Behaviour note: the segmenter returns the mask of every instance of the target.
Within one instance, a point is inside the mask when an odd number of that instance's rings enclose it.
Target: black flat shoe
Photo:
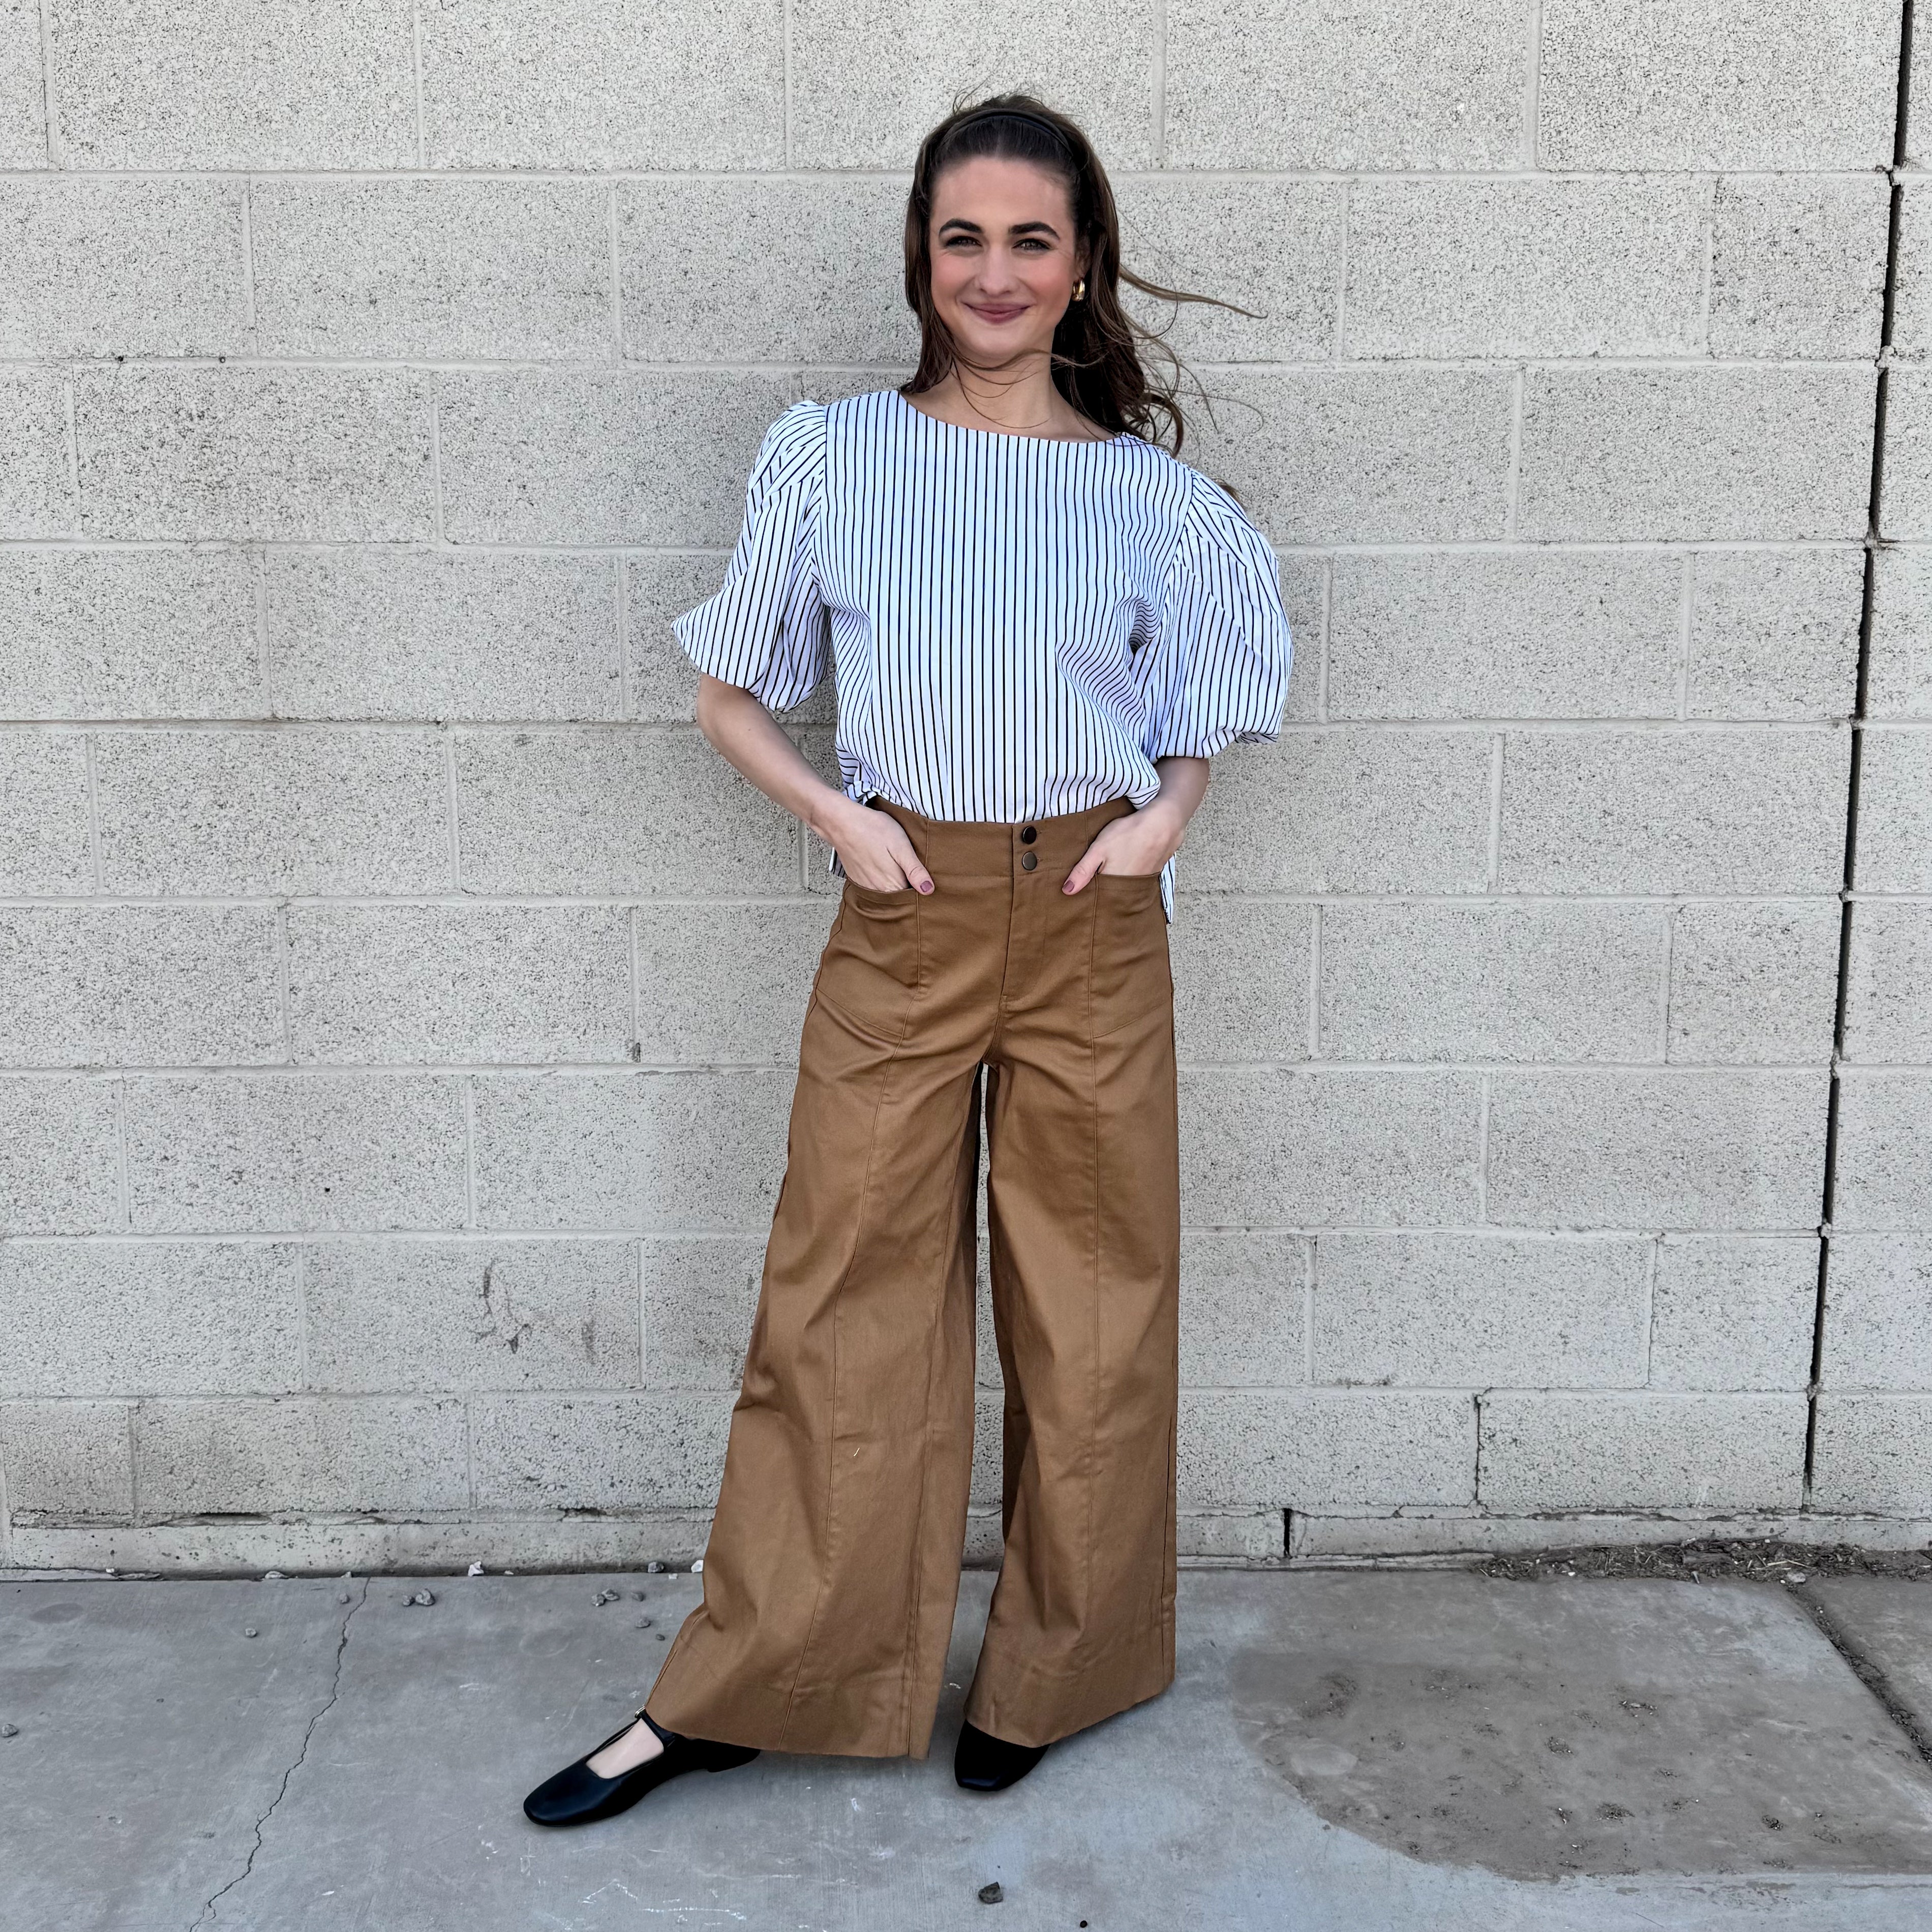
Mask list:
[[[964,1790],[988,1792],[1004,1790],[1019,1781],[1042,1760],[1048,1746],[1031,1747],[1014,1744],[984,1732],[968,1722],[963,1724],[955,1750],[956,1782]]]
[[[740,1766],[759,1755],[756,1749],[688,1738],[662,1728],[641,1709],[617,1732],[532,1790],[524,1801],[524,1812],[533,1822],[550,1826],[587,1822],[622,1812],[670,1778],[698,1769],[716,1772]],[[664,1749],[657,1756],[613,1778],[602,1778],[588,1770],[588,1761],[628,1732],[640,1718],[663,1742]]]

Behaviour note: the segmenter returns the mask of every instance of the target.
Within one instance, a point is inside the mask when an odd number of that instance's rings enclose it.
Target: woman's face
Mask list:
[[[929,243],[932,300],[966,361],[979,367],[999,366],[1030,353],[1046,354],[1084,267],[1075,238],[1070,194],[1061,178],[1028,162],[976,156],[946,169],[934,183]]]

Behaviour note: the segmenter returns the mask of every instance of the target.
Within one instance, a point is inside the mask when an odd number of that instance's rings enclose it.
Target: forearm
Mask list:
[[[1159,807],[1163,814],[1172,818],[1178,838],[1202,801],[1209,782],[1210,761],[1205,758],[1174,755],[1157,759],[1154,766],[1161,778],[1160,790],[1143,810]]]
[[[752,784],[829,842],[834,842],[832,828],[839,807],[850,802],[814,771],[790,737],[752,692],[700,674],[696,718],[706,740]]]

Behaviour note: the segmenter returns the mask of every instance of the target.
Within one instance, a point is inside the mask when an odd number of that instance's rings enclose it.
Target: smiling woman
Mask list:
[[[1119,305],[1125,274],[1107,178],[1077,127],[1029,97],[1006,96],[956,113],[922,145],[907,212],[905,290],[923,332],[920,369],[904,388],[791,405],[766,432],[724,584],[675,627],[700,676],[698,723],[730,763],[823,836],[847,883],[806,1012],[784,1174],[704,1574],[704,1600],[686,1622],[636,1721],[530,1794],[527,1814],[547,1825],[608,1816],[683,1770],[728,1768],[759,1750],[926,1755],[953,1617],[973,1457],[976,1166],[986,1119],[993,1309],[1005,1389],[1003,1564],[954,1761],[963,1788],[996,1791],[1027,1774],[1051,1742],[1160,1693],[1173,1676],[1179,1208],[1175,1065],[1168,943],[1174,859],[1218,750],[1277,733],[1291,651],[1271,550],[1230,494],[1155,440],[1185,435],[1173,385],[1149,376],[1151,338]],[[839,785],[824,782],[772,718],[836,673]]]

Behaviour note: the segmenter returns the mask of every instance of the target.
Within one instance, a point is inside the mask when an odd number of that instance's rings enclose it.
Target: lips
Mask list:
[[[968,304],[972,313],[988,322],[996,324],[1014,320],[1026,312],[1023,306],[998,307]]]

